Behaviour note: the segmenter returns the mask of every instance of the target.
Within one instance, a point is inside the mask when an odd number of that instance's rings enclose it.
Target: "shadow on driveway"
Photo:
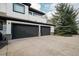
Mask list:
[[[0,49],[1,49],[7,45],[8,45],[8,42],[6,41],[0,41]]]

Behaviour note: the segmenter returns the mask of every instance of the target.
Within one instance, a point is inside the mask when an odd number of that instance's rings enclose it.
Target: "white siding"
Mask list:
[[[47,23],[47,19],[43,18],[40,16],[34,16],[29,14],[29,10],[27,5],[23,5],[25,6],[25,14],[17,13],[18,12],[13,12],[13,3],[0,3],[0,12],[2,12],[6,13],[7,16],[18,18],[26,20],[34,21],[38,22]]]
[[[51,33],[54,33],[54,26],[51,26]]]
[[[29,20],[30,20],[38,22],[47,23],[47,20],[39,16],[34,16],[30,15],[28,16]]]
[[[13,4],[12,3],[8,3],[7,6],[7,15],[13,17],[23,19],[28,19],[28,6],[25,6],[25,14],[23,14],[16,12],[13,11]]]
[[[7,20],[6,23],[6,34],[11,34],[11,21]]]
[[[0,3],[0,12],[2,12],[6,13],[7,11],[7,5],[6,7],[7,3]]]

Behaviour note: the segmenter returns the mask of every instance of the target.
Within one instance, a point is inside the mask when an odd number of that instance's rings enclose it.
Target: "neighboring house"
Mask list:
[[[0,3],[0,32],[1,32],[9,39],[23,38],[28,37],[38,36],[49,35],[52,33],[50,32],[54,32],[54,26],[50,24],[47,24],[47,19],[46,19],[42,16],[46,14],[42,12],[30,7],[31,4],[29,3]]]

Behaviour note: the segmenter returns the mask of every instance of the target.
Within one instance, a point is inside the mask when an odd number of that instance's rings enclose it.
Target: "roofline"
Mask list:
[[[21,3],[30,7],[32,5],[29,3]]]
[[[46,25],[55,26],[55,25],[44,23],[31,21],[23,19],[16,18],[7,16],[0,16],[0,19],[7,20],[7,19],[17,21],[19,21],[31,23],[41,24]]]
[[[35,12],[39,13],[43,15],[45,15],[45,13],[43,12],[38,10],[31,7],[30,8],[31,4],[32,3],[21,3],[28,6],[29,6],[29,10],[31,10]]]
[[[34,11],[43,15],[45,15],[45,13],[36,9],[35,9],[31,7],[30,6],[29,10]]]

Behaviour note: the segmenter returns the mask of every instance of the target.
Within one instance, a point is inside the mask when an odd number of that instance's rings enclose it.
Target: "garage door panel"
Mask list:
[[[22,38],[29,37],[38,36],[38,32],[39,30],[38,26],[31,25],[27,25],[17,24],[12,24],[12,38],[14,39],[18,38]]]
[[[50,35],[50,27],[42,26],[41,27],[41,36],[48,35]]]

